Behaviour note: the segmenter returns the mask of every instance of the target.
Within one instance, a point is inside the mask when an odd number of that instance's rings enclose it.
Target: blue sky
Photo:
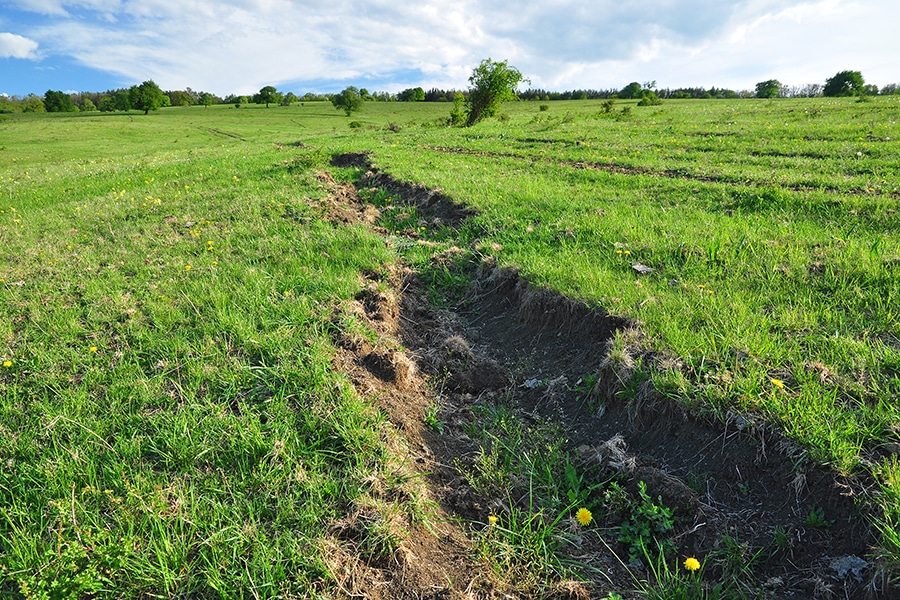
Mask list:
[[[165,90],[190,88],[222,95],[254,93],[267,84],[295,93],[337,91],[348,85],[393,92],[409,87],[466,88],[468,76],[481,59],[507,60],[529,78],[533,87],[562,91],[575,88],[618,89],[633,81],[656,81],[659,87],[695,86],[752,89],[757,82],[773,78],[791,86],[822,82],[842,69],[860,70],[869,84],[900,83],[900,48],[894,40],[900,17],[898,0],[545,0],[541,2],[501,0],[61,0],[0,0],[0,95],[42,94],[48,90],[95,91],[125,87],[153,78]]]

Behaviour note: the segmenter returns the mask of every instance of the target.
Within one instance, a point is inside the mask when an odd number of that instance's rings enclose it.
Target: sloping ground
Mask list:
[[[638,365],[653,363],[662,370],[678,361],[647,349],[634,325],[532,285],[488,261],[471,269],[472,288],[454,309],[437,309],[428,304],[420,275],[409,270],[369,275],[369,286],[353,303],[341,307],[334,316],[335,337],[340,350],[335,366],[348,373],[362,394],[376,400],[407,440],[411,467],[426,477],[439,507],[433,534],[421,527],[410,534],[390,564],[379,565],[378,575],[357,576],[346,591],[376,597],[491,597],[516,590],[516,582],[495,574],[475,559],[464,529],[475,532],[512,501],[509,489],[491,495],[473,489],[470,476],[482,446],[474,432],[484,427],[481,408],[498,404],[509,406],[524,423],[552,423],[583,470],[602,481],[622,481],[631,497],[640,494],[639,482],[645,483],[648,496],[675,511],[676,525],[670,536],[679,556],[713,557],[704,575],[711,583],[740,574],[744,591],[760,597],[865,597],[876,594],[883,582],[876,566],[865,559],[875,540],[862,512],[867,484],[842,478],[805,460],[803,450],[748,415],[729,415],[722,421],[664,399],[642,375]],[[628,550],[614,533],[629,518],[611,500],[603,515],[595,513],[592,528],[564,551],[585,567],[583,584],[562,580],[540,589],[543,596],[602,597],[611,590],[624,594],[652,577],[645,564],[627,563]],[[472,213],[441,194],[369,171],[357,185],[384,189],[417,208],[425,227],[457,225]],[[336,222],[364,222],[377,229],[378,209],[360,201],[353,188],[321,175],[334,190],[324,209]],[[368,166],[364,154],[335,157],[335,166]],[[433,257],[434,262],[455,265],[446,252]],[[441,423],[440,428],[425,426],[428,419]]]

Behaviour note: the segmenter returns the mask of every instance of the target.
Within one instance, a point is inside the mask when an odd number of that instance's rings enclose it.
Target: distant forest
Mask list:
[[[0,113],[28,112],[125,111],[145,108],[147,103],[141,100],[141,94],[148,84],[160,92],[159,101],[152,109],[167,106],[181,106],[229,104],[239,107],[248,103],[283,105],[306,102],[331,101],[336,94],[306,93],[300,96],[292,92],[282,93],[272,86],[267,86],[254,95],[230,95],[223,98],[208,92],[199,92],[191,89],[167,91],[159,90],[152,81],[140,85],[102,92],[67,93],[60,91],[49,90],[42,96],[31,94],[24,96],[0,96]],[[900,95],[900,84],[891,84],[881,87],[864,84],[861,74],[855,71],[842,71],[822,84],[807,84],[800,86],[787,86],[774,79],[758,83],[753,90],[736,91],[728,88],[706,87],[657,88],[654,81],[643,83],[633,82],[620,89],[577,89],[563,92],[532,88],[516,94],[521,100],[540,101],[606,99],[627,99],[652,100],[653,104],[665,99],[792,98],[829,96],[858,96],[863,99],[873,95]],[[365,87],[358,90],[362,100],[376,102],[453,102],[458,95],[467,96],[467,90],[424,89],[416,86],[397,93],[381,92],[369,92]]]

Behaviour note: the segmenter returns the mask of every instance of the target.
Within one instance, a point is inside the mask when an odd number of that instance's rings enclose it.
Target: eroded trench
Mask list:
[[[801,448],[748,415],[730,415],[725,419],[704,417],[661,396],[648,381],[636,382],[634,368],[640,363],[664,370],[678,361],[645,348],[640,331],[628,321],[528,283],[513,270],[501,268],[489,260],[471,267],[469,290],[452,309],[429,305],[421,274],[402,266],[381,274],[369,273],[365,290],[335,312],[336,367],[347,373],[361,394],[375,401],[405,438],[410,467],[427,478],[432,496],[447,517],[433,533],[412,536],[397,560],[355,584],[372,597],[503,597],[510,587],[474,558],[467,530],[482,528],[490,516],[526,500],[505,490],[492,494],[474,490],[467,472],[484,452],[478,435],[486,407],[503,405],[525,424],[550,424],[581,470],[600,481],[617,480],[634,497],[643,481],[648,495],[673,510],[677,521],[671,536],[679,557],[716,555],[720,560],[706,572],[712,582],[726,575],[729,563],[752,574],[757,597],[877,597],[882,584],[876,565],[867,557],[875,542],[860,501],[867,487],[810,463]],[[378,230],[378,209],[360,200],[356,188],[379,188],[416,210],[424,227],[455,227],[475,213],[437,191],[397,181],[373,168],[364,154],[335,156],[333,166],[362,168],[365,173],[355,186],[337,183],[325,172],[319,178],[332,188],[321,209],[337,223],[365,223]],[[560,597],[606,597],[606,592],[635,589],[635,578],[651,578],[644,564],[628,563],[627,550],[614,534],[627,516],[612,508],[594,512],[596,535],[581,535],[570,551],[578,562],[588,566],[586,582],[561,582],[545,589],[546,595]],[[378,335],[374,339],[346,324],[359,321]],[[454,266],[450,251],[432,258]],[[828,522],[810,522],[811,511],[819,511]]]

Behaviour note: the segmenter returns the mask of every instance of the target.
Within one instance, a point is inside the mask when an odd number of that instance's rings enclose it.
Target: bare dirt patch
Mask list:
[[[723,422],[664,399],[649,382],[635,377],[635,364],[678,369],[678,360],[648,351],[633,324],[548,290],[534,288],[516,273],[486,262],[472,269],[470,293],[455,307],[438,309],[429,304],[419,274],[401,267],[383,275],[367,274],[367,286],[356,299],[335,312],[336,367],[348,374],[362,395],[374,399],[405,438],[410,467],[424,475],[439,509],[434,533],[415,527],[393,559],[355,576],[351,592],[376,597],[497,597],[516,590],[514,583],[499,578],[474,558],[465,523],[476,529],[508,499],[476,494],[460,471],[473,463],[479,444],[468,432],[480,427],[476,407],[501,402],[513,408],[524,421],[550,421],[561,430],[566,445],[586,470],[622,480],[632,495],[643,481],[649,495],[674,511],[677,523],[672,536],[680,556],[714,556],[718,559],[706,574],[712,582],[747,567],[759,597],[858,598],[871,596],[880,585],[875,566],[865,559],[875,540],[858,503],[868,486],[813,465],[796,445],[748,415],[730,414]],[[607,514],[595,514],[595,535],[583,535],[571,554],[590,568],[583,583],[560,582],[544,590],[544,595],[559,597],[604,597],[607,592],[634,589],[636,580],[650,577],[645,565],[627,563],[627,551],[614,534],[627,516],[611,507]],[[371,168],[358,185],[384,187],[444,226],[455,226],[473,213],[437,191],[398,182]],[[325,204],[327,214],[338,222],[374,223],[377,219],[348,186],[336,186]],[[335,166],[369,166],[364,154],[336,157]],[[441,431],[425,424],[439,397]],[[354,321],[366,324],[361,332],[347,325]]]

